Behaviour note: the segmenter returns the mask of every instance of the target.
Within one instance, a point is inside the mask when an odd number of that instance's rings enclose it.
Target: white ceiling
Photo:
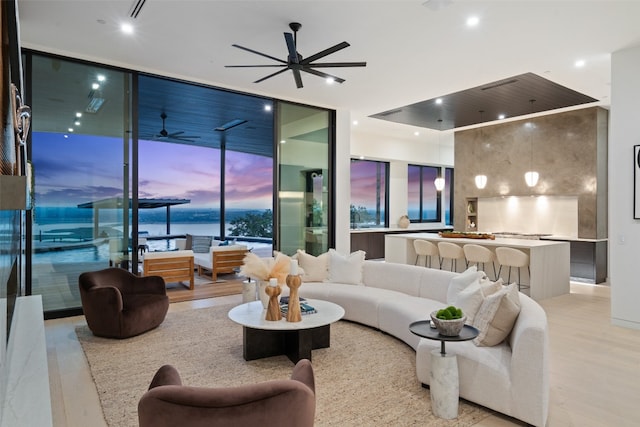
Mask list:
[[[350,110],[352,119],[359,121],[357,132],[385,134],[397,139],[412,138],[415,128],[366,117],[373,114],[524,73],[531,72],[600,100],[596,105],[608,106],[610,102],[610,56],[614,51],[640,45],[640,0],[577,1],[530,1],[432,0],[425,5],[423,0],[364,1],[308,0],[287,1],[147,0],[136,20],[128,17],[135,0],[19,0],[21,44],[26,47],[263,95],[325,107]],[[270,68],[224,68],[233,64],[271,64],[270,60],[233,47],[234,43],[287,60],[283,34],[292,20],[303,24],[298,36],[298,51],[305,57],[343,41],[349,42],[351,46],[327,57],[326,61],[367,61],[367,68],[337,68],[324,70],[346,79],[345,83],[328,86],[321,78],[303,73],[304,88],[296,89],[291,71],[257,84],[252,82],[274,71]],[[118,31],[121,22],[132,22],[136,33],[128,36]],[[468,28],[464,22],[473,14],[481,19],[478,27]],[[587,62],[583,68],[577,68],[573,65],[578,58]]]

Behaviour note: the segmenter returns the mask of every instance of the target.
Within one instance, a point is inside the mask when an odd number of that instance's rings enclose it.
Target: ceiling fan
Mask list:
[[[280,62],[280,64],[264,65],[230,65],[224,66],[230,68],[263,67],[282,67],[282,69],[255,81],[254,83],[258,83],[280,74],[288,70],[292,71],[297,88],[302,88],[303,86],[301,75],[301,71],[331,80],[342,84],[345,80],[321,71],[316,70],[316,68],[355,67],[362,67],[366,66],[366,62],[332,62],[320,63],[314,62],[317,60],[350,46],[348,42],[342,42],[308,57],[304,58],[297,50],[297,33],[302,25],[296,22],[291,22],[289,26],[293,33],[284,32],[284,36],[288,52],[287,59],[283,60],[267,54],[235,44],[231,46]]]
[[[185,131],[180,131],[169,133],[166,129],[165,125],[165,121],[168,117],[166,113],[162,112],[160,116],[162,120],[162,129],[156,134],[152,136],[153,140],[171,140],[187,142],[195,142],[194,139],[200,138],[200,136],[190,135],[183,135]]]

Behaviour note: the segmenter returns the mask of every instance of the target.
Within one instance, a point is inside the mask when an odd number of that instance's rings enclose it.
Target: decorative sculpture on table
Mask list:
[[[279,304],[278,297],[280,295],[281,291],[276,278],[271,278],[269,284],[265,290],[266,294],[269,296],[269,300],[265,320],[270,321],[279,321],[282,317]]]
[[[290,290],[288,307],[286,320],[290,322],[298,322],[302,320],[299,298],[298,293],[298,289],[302,283],[299,275],[298,274],[298,264],[297,260],[291,260],[289,273],[286,278],[286,283]]]

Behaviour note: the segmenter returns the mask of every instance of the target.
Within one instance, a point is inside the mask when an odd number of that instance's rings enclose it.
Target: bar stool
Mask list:
[[[439,256],[438,247],[433,243],[426,240],[420,239],[415,239],[413,242],[416,254],[416,258],[415,265],[417,265],[420,256],[425,256],[425,268],[427,265],[427,259],[428,261],[428,267],[431,268],[431,260],[432,256]]]
[[[518,289],[525,288],[529,288],[529,286],[521,286],[520,269],[523,267],[527,266],[530,276],[529,259],[529,255],[522,251],[517,249],[506,247],[497,247],[496,252],[497,260],[500,265],[498,276],[501,272],[502,266],[509,266],[509,271],[507,283],[510,282],[511,267],[518,267]]]
[[[442,269],[444,259],[449,259],[451,263],[451,271],[457,271],[457,259],[464,259],[465,257],[462,247],[456,244],[448,242],[438,242],[438,248],[440,259],[440,269]]]
[[[463,246],[464,253],[468,267],[470,263],[474,263],[478,265],[482,264],[482,268],[486,273],[485,267],[485,263],[489,263],[493,266],[494,274],[494,280],[497,280],[497,276],[494,262],[496,258],[493,252],[486,247],[475,244],[467,244]]]

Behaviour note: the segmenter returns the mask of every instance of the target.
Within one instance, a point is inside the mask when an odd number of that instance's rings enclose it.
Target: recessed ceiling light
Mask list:
[[[72,128],[68,128],[69,133],[70,132],[73,132],[75,130]]]
[[[77,120],[74,122],[75,127],[76,126],[80,126],[81,124],[81,122]]]
[[[468,18],[467,17],[466,24],[469,27],[474,27],[478,25],[479,23],[479,17],[475,16],[472,16]]]
[[[286,140],[281,140],[280,142],[281,144],[285,144],[286,142]]]
[[[76,112],[75,115],[77,118],[81,118],[82,117],[82,113],[80,112]]]
[[[584,67],[586,63],[585,60],[579,59],[581,60],[578,60],[574,63],[575,67],[579,68]]]
[[[272,106],[270,105],[265,105],[264,108],[265,111],[270,111],[272,110]]]
[[[133,34],[134,30],[133,26],[131,24],[127,23],[122,23],[120,28],[123,33],[128,34]]]
[[[353,125],[357,125],[356,126],[358,125],[358,121],[357,120],[353,120],[352,124],[353,122]]]
[[[97,76],[97,80],[100,82],[104,82],[106,79],[106,77],[104,75],[100,74]]]
[[[336,80],[332,77],[327,77],[325,80],[327,84],[333,84],[335,81]]]
[[[414,134],[415,136],[419,136],[421,134],[417,131],[415,131]]]
[[[95,90],[96,90],[100,88],[100,85],[97,83],[93,83],[92,85],[92,89]]]
[[[364,155],[360,155],[359,158],[360,160],[364,160],[365,158],[365,156]]]
[[[498,119],[502,120],[503,119],[507,116],[504,114],[499,114],[498,117]]]
[[[443,102],[442,98],[437,98],[435,101],[435,103],[439,105],[443,103]]]

